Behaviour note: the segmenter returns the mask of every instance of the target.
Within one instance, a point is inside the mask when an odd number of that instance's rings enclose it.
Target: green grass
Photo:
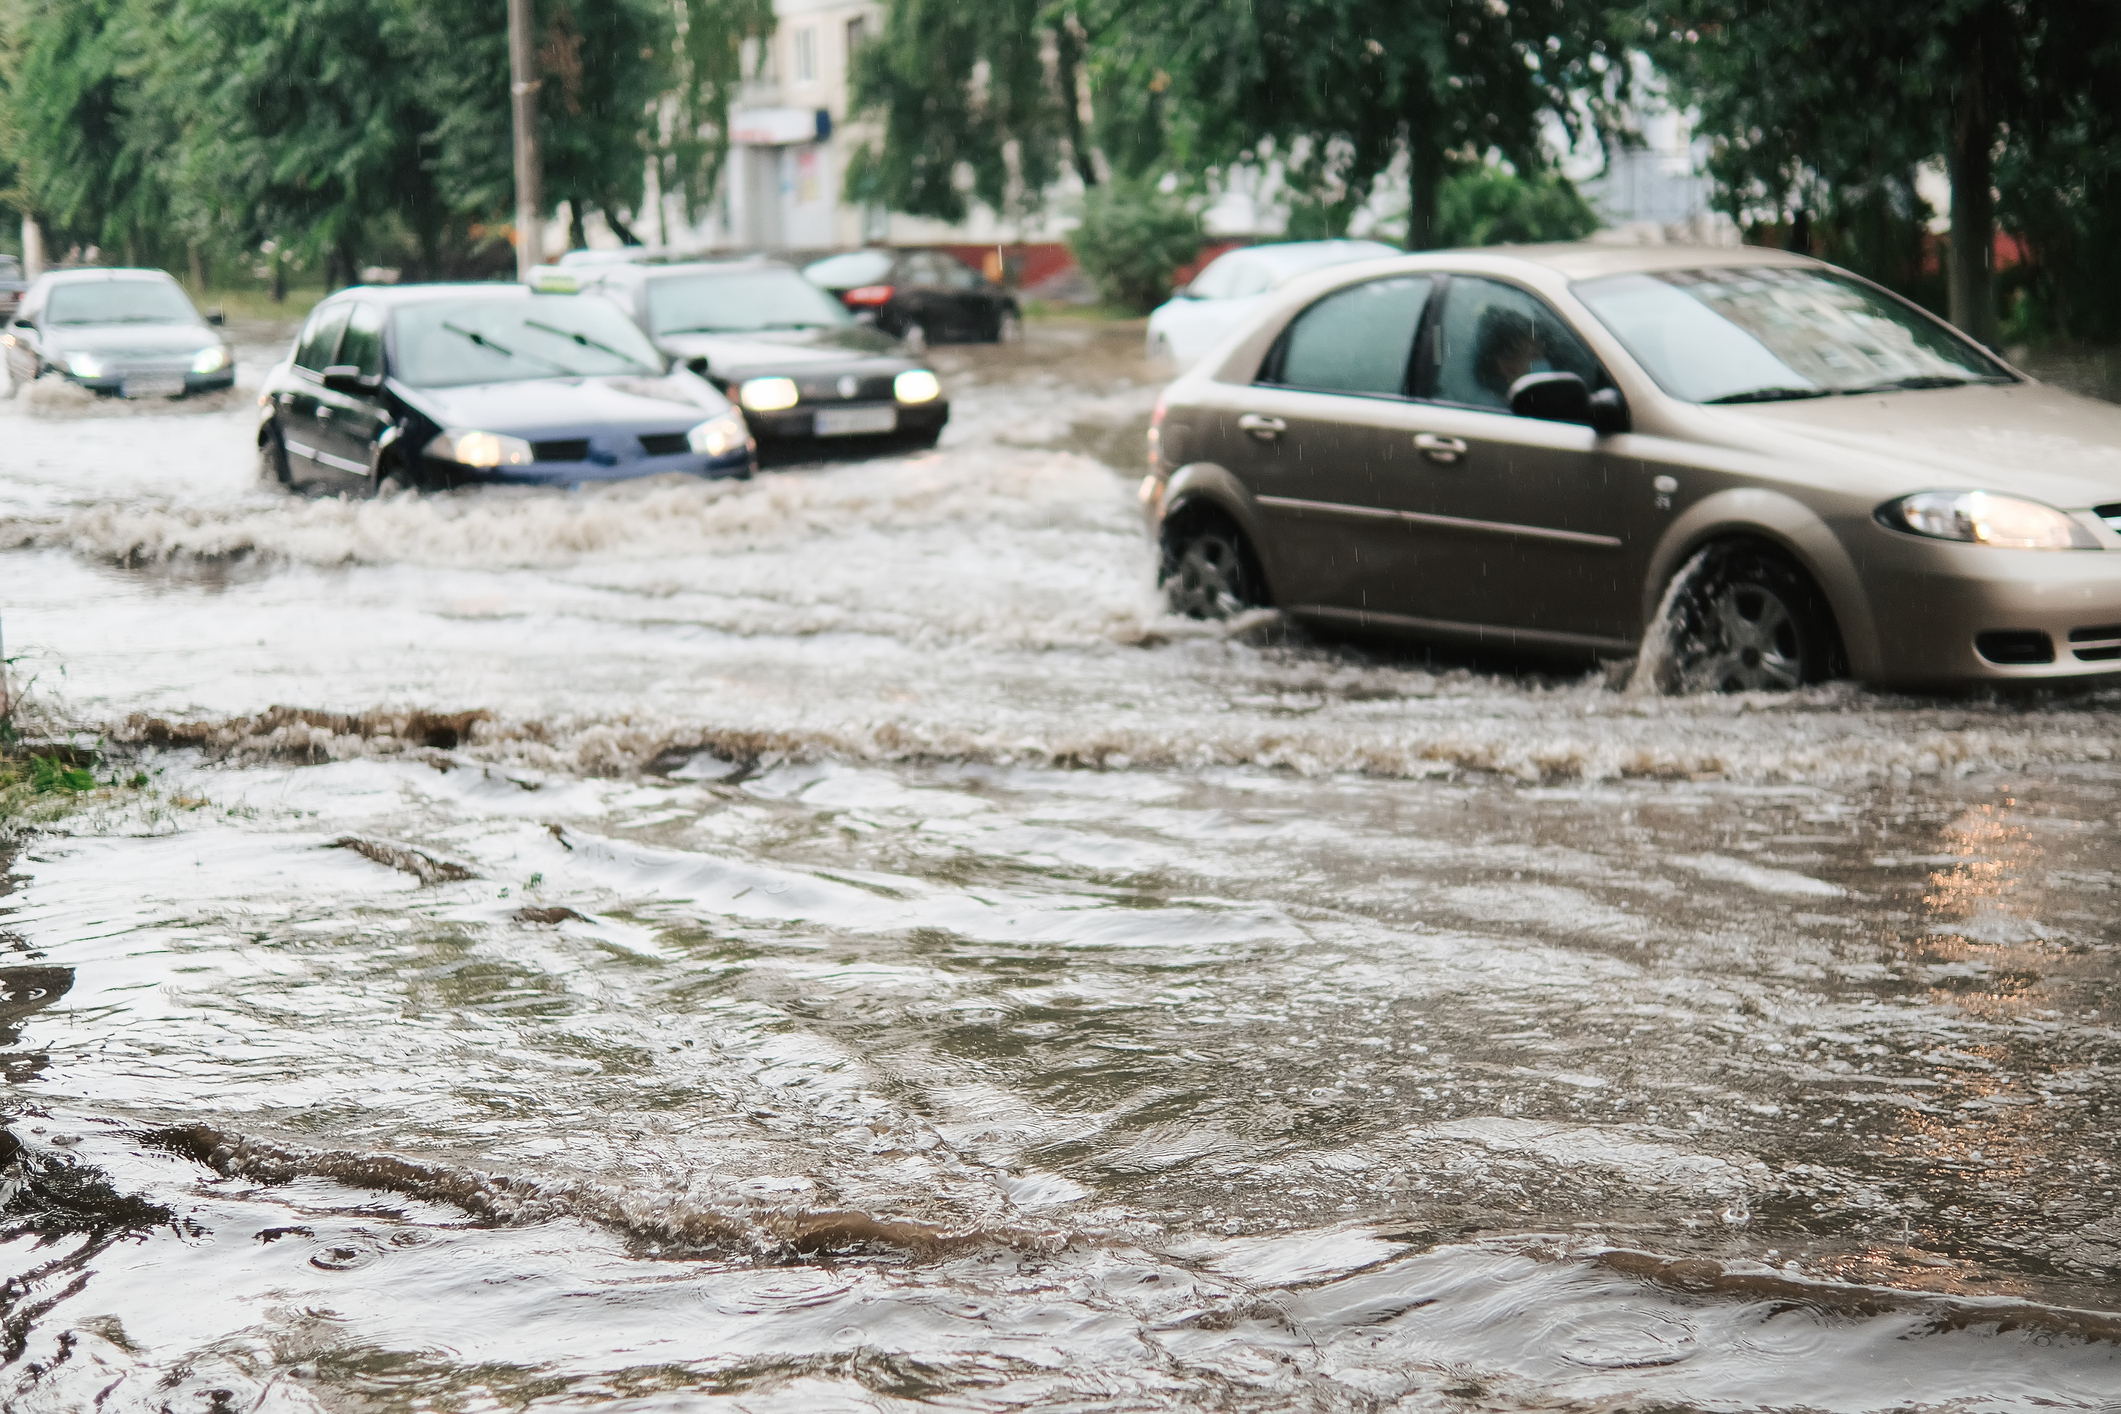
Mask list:
[[[326,296],[322,288],[290,289],[283,302],[274,303],[266,291],[254,289],[212,290],[194,297],[194,302],[202,311],[219,307],[229,320],[243,322],[277,322],[297,323],[306,318],[311,309]]]
[[[1028,320],[1060,322],[1119,323],[1144,320],[1146,315],[1123,306],[1110,304],[1079,305],[1028,300],[1021,304],[1022,315]]]

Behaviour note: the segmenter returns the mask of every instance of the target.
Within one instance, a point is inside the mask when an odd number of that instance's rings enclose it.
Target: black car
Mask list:
[[[13,387],[20,388],[51,370],[95,392],[133,397],[170,396],[227,389],[235,381],[233,352],[217,329],[219,313],[201,316],[176,280],[159,270],[94,268],[49,272],[36,279],[22,299],[1,341]]]
[[[839,304],[787,265],[769,260],[545,266],[534,277],[540,290],[576,290],[616,302],[668,355],[688,365],[738,401],[761,444],[811,443],[839,438],[886,438],[916,446],[933,446],[949,417],[949,405],[934,371],[905,353],[887,336],[854,320]]]
[[[267,478],[311,489],[380,489],[392,483],[435,489],[479,482],[569,485],[675,472],[711,477],[749,477],[756,452],[742,415],[706,380],[665,358],[619,310],[603,299],[538,294],[517,284],[360,287],[339,292],[316,306],[287,357],[264,380],[257,442]]]
[[[931,343],[966,342],[1015,343],[1022,337],[1021,313],[1014,296],[949,254],[938,250],[869,248],[828,257],[804,267],[805,278],[837,297],[849,311],[918,350]]]

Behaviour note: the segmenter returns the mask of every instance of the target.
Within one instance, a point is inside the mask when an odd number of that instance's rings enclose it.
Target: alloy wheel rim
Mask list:
[[[1682,669],[1683,685],[1690,691],[1789,691],[1802,685],[1802,651],[1796,618],[1781,597],[1757,584],[1720,587],[1703,606],[1700,649]]]
[[[1202,538],[1189,544],[1178,565],[1176,607],[1183,613],[1200,618],[1228,618],[1245,607],[1237,589],[1242,580],[1236,546],[1221,538]]]

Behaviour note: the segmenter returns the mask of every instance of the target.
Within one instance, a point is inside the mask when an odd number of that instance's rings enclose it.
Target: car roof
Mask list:
[[[796,267],[786,262],[763,257],[752,256],[713,261],[687,261],[620,267],[609,273],[632,275],[647,281],[681,275],[740,273],[780,270],[794,271]]]
[[[1776,265],[1817,267],[1822,263],[1811,257],[1770,247],[1685,245],[1681,244],[1633,245],[1577,242],[1494,246],[1420,253],[1426,257],[1476,255],[1481,257],[1519,260],[1546,267],[1571,280],[1618,274],[1715,267]]]
[[[1364,240],[1324,240],[1320,241],[1278,242],[1234,248],[1218,258],[1252,258],[1275,269],[1306,270],[1343,257],[1351,260],[1366,257],[1383,258],[1404,253],[1397,248],[1380,242]]]
[[[326,296],[327,302],[357,297],[372,299],[381,304],[394,307],[449,296],[522,297],[536,292],[513,281],[417,283],[400,285],[366,285],[345,287]]]
[[[88,283],[136,282],[152,282],[157,281],[175,284],[174,278],[164,271],[150,268],[94,267],[48,271],[41,278],[47,285],[62,285]]]

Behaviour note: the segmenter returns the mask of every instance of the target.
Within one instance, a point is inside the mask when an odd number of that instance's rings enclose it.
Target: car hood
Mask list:
[[[169,355],[195,352],[203,348],[217,346],[223,342],[220,332],[203,324],[172,324],[113,323],[52,326],[47,338],[59,350],[77,353]]]
[[[2007,490],[2071,510],[2121,500],[2121,406],[2090,399],[2038,382],[1813,399],[1733,408],[1707,408],[1742,438],[1741,426],[1815,444],[1821,452],[1850,452],[1918,474],[1923,487]]]
[[[658,337],[657,344],[666,352],[687,362],[705,357],[708,369],[718,378],[773,372],[796,375],[861,368],[873,371],[899,371],[918,366],[916,361],[897,352],[897,342],[875,329],[859,326],[825,329],[719,334],[671,334]]]
[[[534,439],[545,436],[579,435],[595,429],[681,430],[728,409],[730,402],[707,382],[685,371],[664,377],[554,378],[447,388],[401,389],[400,395],[442,427],[483,430]]]

